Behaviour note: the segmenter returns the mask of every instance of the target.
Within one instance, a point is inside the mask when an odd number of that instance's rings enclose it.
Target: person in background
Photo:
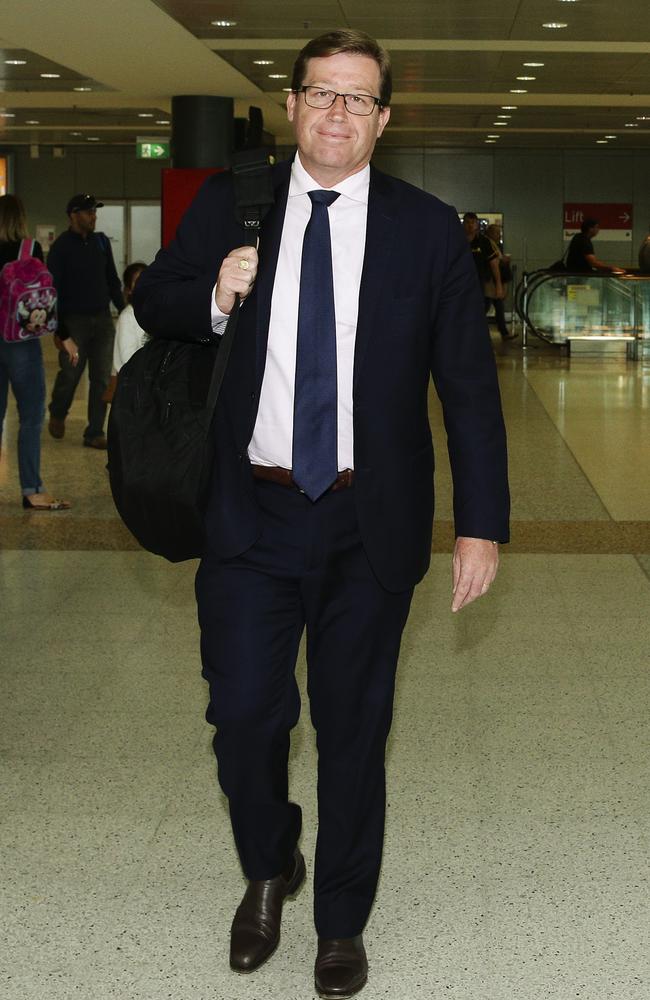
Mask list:
[[[567,255],[566,264],[567,271],[571,273],[592,273],[596,271],[614,274],[625,274],[625,269],[612,265],[607,264],[596,257],[592,241],[600,230],[599,221],[588,217],[582,224],[580,232],[575,234],[570,243]]]
[[[126,305],[117,319],[113,355],[113,370],[108,387],[102,396],[105,403],[112,403],[117,383],[117,375],[122,367],[139,348],[143,346],[149,338],[145,331],[138,324],[134,314],[131,299],[135,285],[141,273],[146,269],[147,265],[142,262],[135,262],[127,266],[123,274],[123,288]]]
[[[650,231],[644,239],[639,249],[638,256],[638,262],[641,273],[646,274],[650,274]]]
[[[147,266],[144,262],[135,262],[128,265],[123,274],[124,297],[126,304],[117,321],[113,357],[113,369],[117,374],[130,357],[141,347],[146,343],[149,338],[145,331],[137,323],[131,302],[132,295],[138,279]]]
[[[45,511],[69,509],[70,502],[54,498],[44,489],[40,473],[41,433],[45,412],[45,375],[40,337],[16,343],[7,343],[0,337],[0,441],[8,400],[8,390],[10,385],[17,404],[19,423],[17,447],[18,465],[23,507],[28,510]],[[0,197],[0,269],[18,257],[22,240],[28,238],[26,215],[22,201],[17,196],[9,194]],[[33,255],[42,261],[43,253],[39,242],[34,242]]]
[[[48,256],[48,267],[53,276],[59,299],[59,369],[52,392],[48,430],[55,439],[62,439],[65,433],[65,423],[76,389],[87,363],[89,371],[88,423],[83,434],[83,445],[97,449],[106,449],[104,430],[106,407],[103,395],[109,383],[112,366],[114,327],[110,311],[110,302],[120,312],[124,306],[121,285],[116,271],[109,238],[103,233],[95,233],[96,209],[103,206],[93,195],[79,194],[71,197],[66,209],[70,222],[69,229],[54,240]]]
[[[477,214],[473,212],[466,212],[463,217],[462,223],[471,251],[482,291],[485,299],[485,287],[488,282],[493,282],[495,297],[502,299],[504,294],[499,266],[499,251],[486,236],[480,232],[480,224]],[[489,305],[486,300],[485,307],[487,312]]]
[[[245,300],[215,415],[216,459],[205,518],[206,542],[196,580],[204,676],[211,686],[207,719],[216,729],[213,745],[247,886],[230,928],[230,965],[236,972],[251,973],[267,961],[279,943],[283,903],[298,891],[306,875],[300,846],[301,808],[289,799],[288,764],[291,730],[299,719],[300,699],[294,673],[301,633],[306,630],[310,708],[318,743],[318,832],[314,871],[314,916],[318,938],[313,985],[320,997],[334,1000],[359,993],[369,976],[362,934],[373,903],[381,864],[385,811],[384,749],[391,724],[395,670],[413,590],[430,566],[434,459],[426,402],[431,375],[442,400],[454,486],[457,538],[453,560],[452,612],[487,593],[498,568],[498,542],[508,540],[506,444],[494,357],[485,321],[483,296],[456,211],[430,194],[374,169],[368,161],[390,117],[391,73],[388,53],[363,32],[340,29],[311,40],[297,57],[286,109],[299,148],[294,158],[271,168],[276,203],[263,222],[258,249],[243,245],[243,230],[235,220],[232,175],[222,172],[206,181],[180,223],[175,237],[141,276],[134,294],[135,316],[151,336],[175,338],[179,328],[198,342],[218,342],[239,294]],[[268,995],[284,995],[278,982]]]
[[[506,326],[504,301],[507,293],[507,283],[512,280],[512,273],[510,267],[510,256],[503,253],[502,236],[501,227],[496,224],[491,224],[485,229],[485,234],[498,254],[498,266],[502,284],[503,298],[496,297],[496,288],[492,273],[484,288],[487,312],[490,306],[494,307],[495,317],[498,330],[503,340],[513,340],[519,335],[515,332],[511,333]]]

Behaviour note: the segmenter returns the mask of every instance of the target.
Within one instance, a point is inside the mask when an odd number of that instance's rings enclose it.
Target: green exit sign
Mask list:
[[[168,159],[170,155],[170,143],[166,141],[151,139],[153,140],[140,140],[138,139],[136,143],[136,154],[138,159]]]

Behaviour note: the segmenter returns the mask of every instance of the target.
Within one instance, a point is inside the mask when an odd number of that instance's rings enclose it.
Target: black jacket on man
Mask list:
[[[360,290],[353,379],[355,497],[362,542],[375,574],[386,589],[400,592],[421,580],[430,562],[434,500],[434,457],[427,408],[428,381],[432,375],[443,407],[454,486],[454,506],[456,534],[507,542],[509,507],[505,434],[495,365],[484,310],[483,296],[464,232],[453,209],[423,191],[371,168],[365,255]],[[263,223],[256,285],[241,309],[238,332],[217,410],[217,459],[206,524],[209,547],[226,559],[247,551],[261,530],[247,449],[253,431],[264,370],[272,292],[289,185],[290,163],[274,167],[275,205]],[[140,278],[133,299],[138,322],[154,337],[211,340],[211,295],[223,257],[245,241],[234,217],[232,175],[223,172],[206,181],[179,226],[176,237]]]

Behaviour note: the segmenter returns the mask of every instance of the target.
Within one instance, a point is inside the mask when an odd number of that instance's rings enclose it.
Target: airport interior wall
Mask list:
[[[376,166],[429,191],[457,207],[458,211],[503,212],[506,249],[520,268],[532,269],[549,264],[563,254],[562,223],[564,202],[628,203],[633,205],[632,241],[620,242],[597,240],[596,253],[604,260],[624,266],[636,266],[638,248],[650,225],[650,151],[521,149],[447,149],[379,147],[374,158]],[[15,190],[25,201],[32,228],[38,223],[54,223],[59,231],[66,226],[65,205],[72,192],[88,191],[103,199],[159,199],[161,163],[135,159],[134,149],[124,147],[102,150],[66,147],[64,158],[54,158],[50,147],[41,146],[39,158],[32,160],[28,147],[15,147],[14,172]],[[291,151],[277,150],[280,156]]]

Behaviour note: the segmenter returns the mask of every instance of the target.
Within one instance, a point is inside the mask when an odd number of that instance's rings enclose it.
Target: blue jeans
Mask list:
[[[43,491],[40,470],[41,431],[45,413],[45,374],[40,340],[36,339],[20,343],[7,343],[0,339],[0,438],[7,406],[9,384],[16,400],[19,418],[18,444],[17,448],[20,483],[23,495],[29,495]]]

